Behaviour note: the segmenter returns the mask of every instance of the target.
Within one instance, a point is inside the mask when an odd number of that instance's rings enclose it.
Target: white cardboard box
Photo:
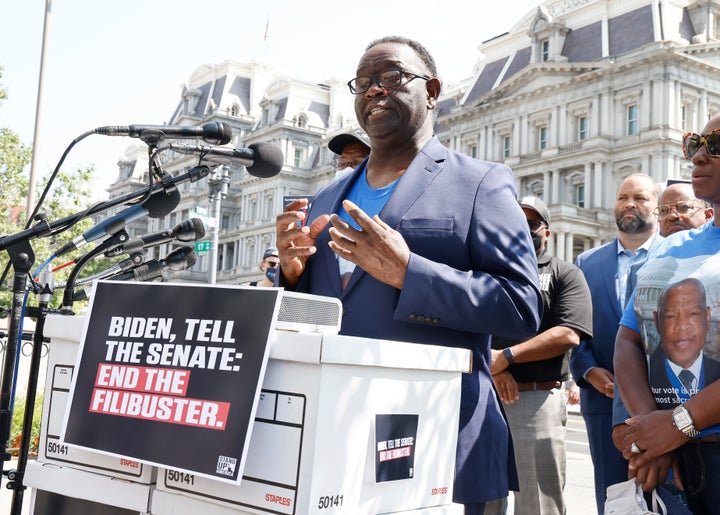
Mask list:
[[[156,490],[153,494],[152,499],[153,515],[169,514],[178,515],[239,515],[243,513],[249,513],[231,507],[223,506],[218,504],[184,496],[175,495],[168,492]],[[447,505],[437,506],[400,512],[395,512],[396,515],[464,515],[464,505],[456,504],[449,504]],[[363,515],[365,512],[357,512],[357,515]]]
[[[80,341],[86,318],[82,316],[49,315],[46,320],[44,335],[50,338],[45,387],[38,454],[38,461],[84,470],[141,483],[154,483],[157,473],[156,468],[129,458],[122,458],[66,445],[60,439],[61,430]]]
[[[240,486],[170,470],[160,471],[151,509],[153,515],[185,515],[185,506],[192,505],[190,498],[222,506],[204,513],[236,513],[317,514],[376,514],[443,507],[448,510],[451,503],[457,433],[461,375],[470,369],[470,354],[468,350],[330,335],[278,332],[273,343],[242,481]],[[417,414],[419,418],[415,448],[414,470],[411,478],[379,483],[375,481],[375,418],[376,414]],[[177,494],[178,499],[168,498],[167,493]]]
[[[140,513],[148,513],[149,509],[151,493],[154,488],[152,485],[135,482],[77,469],[77,468],[60,466],[54,463],[45,463],[38,461],[28,461],[24,480],[24,484],[36,490],[51,492],[76,499],[91,501]]]

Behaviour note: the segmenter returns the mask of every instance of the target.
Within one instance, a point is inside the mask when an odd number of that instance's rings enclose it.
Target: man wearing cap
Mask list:
[[[254,281],[249,283],[250,286],[266,287],[270,287],[274,286],[275,277],[279,263],[278,250],[274,247],[270,247],[264,251],[261,263],[260,268],[263,273],[263,278],[258,281]]]
[[[370,153],[370,141],[365,132],[359,129],[352,133],[345,133],[339,134],[332,138],[328,143],[328,148],[338,156],[333,162],[336,168],[335,181],[347,175],[361,164]]]
[[[544,307],[541,324],[537,335],[521,342],[493,337],[491,370],[496,388],[505,408],[515,446],[515,455],[519,476],[519,492],[515,492],[515,515],[563,515],[566,510],[563,494],[566,465],[565,439],[567,414],[562,388],[563,382],[569,379],[568,362],[568,351],[579,344],[580,339],[592,337],[592,309],[589,289],[581,270],[572,264],[548,255],[546,251],[550,220],[548,208],[540,198],[530,196],[521,198],[520,203],[528,223],[536,252]],[[504,514],[507,499],[499,499],[486,505],[485,515]]]

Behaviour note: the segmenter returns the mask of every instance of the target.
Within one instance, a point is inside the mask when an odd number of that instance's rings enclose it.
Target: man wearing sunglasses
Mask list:
[[[278,251],[276,247],[266,248],[263,254],[260,268],[263,273],[262,279],[248,283],[251,286],[266,287],[270,287],[274,286],[276,272],[279,262]]]
[[[434,114],[441,88],[434,60],[424,47],[413,40],[392,36],[371,43],[357,65],[357,77],[347,83],[355,98],[356,117],[371,140],[371,152],[365,164],[343,179],[332,183],[315,196],[304,226],[298,227],[297,220],[305,220],[302,199],[288,206],[277,219],[277,244],[279,249],[281,286],[313,294],[338,297],[344,306],[341,334],[362,337],[465,348],[472,351],[472,372],[463,374],[453,500],[465,506],[465,515],[481,515],[486,501],[507,496],[508,490],[518,488],[511,438],[490,375],[490,335],[516,339],[530,338],[537,331],[542,304],[535,253],[525,217],[517,201],[512,171],[505,165],[477,160],[444,147],[433,133]]]
[[[630,470],[649,492],[664,475],[648,476],[644,474],[648,464],[663,457],[673,463],[677,463],[675,478],[681,480],[691,511],[697,515],[718,513],[720,503],[720,380],[712,380],[682,404],[671,409],[660,409],[654,395],[663,392],[651,388],[648,378],[648,350],[654,348],[653,334],[645,329],[652,326],[653,305],[657,306],[657,297],[664,287],[690,277],[700,280],[707,293],[713,321],[717,316],[714,298],[720,287],[717,271],[720,267],[720,221],[718,217],[720,198],[720,115],[715,115],[707,123],[701,134],[687,133],[683,138],[684,156],[692,161],[692,188],[696,197],[712,204],[715,214],[712,222],[693,229],[678,232],[665,239],[638,274],[637,292],[623,314],[615,345],[615,363],[618,382],[626,408],[633,415],[624,438],[623,455],[630,460]],[[713,330],[703,351],[717,360],[717,332]]]
[[[544,302],[542,320],[538,335],[522,341],[493,338],[492,365],[493,380],[499,395],[504,404],[512,434],[519,477],[520,490],[514,494],[514,515],[565,515],[566,509],[563,492],[566,482],[566,452],[565,445],[567,410],[562,388],[563,382],[569,379],[568,354],[581,340],[592,337],[592,309],[590,293],[585,278],[577,266],[547,254],[546,245],[550,232],[550,215],[546,204],[536,196],[525,196],[519,202],[527,219],[538,260],[538,269]],[[486,515],[502,515],[506,512],[507,498],[489,503],[486,508]]]

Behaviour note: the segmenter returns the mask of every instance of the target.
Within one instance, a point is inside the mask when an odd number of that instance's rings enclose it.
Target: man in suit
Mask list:
[[[485,501],[506,496],[510,488],[518,488],[511,437],[490,376],[490,334],[517,339],[530,337],[537,331],[542,304],[534,249],[525,218],[517,202],[512,172],[505,165],[479,161],[445,148],[433,134],[433,114],[441,88],[434,61],[423,45],[402,37],[388,37],[372,42],[358,63],[356,78],[347,83],[355,97],[355,115],[371,141],[371,154],[351,175],[330,185],[316,195],[304,225],[303,200],[292,203],[277,219],[277,244],[279,249],[281,285],[304,292],[340,298],[343,304],[342,334],[466,348],[472,351],[473,371],[463,376],[453,501],[464,504],[466,515],[482,514]]]
[[[614,384],[613,365],[614,343],[622,311],[626,301],[628,274],[633,265],[643,262],[660,237],[655,235],[657,226],[654,211],[658,204],[659,188],[649,175],[635,174],[625,178],[618,188],[614,212],[618,231],[617,238],[604,245],[585,252],[578,256],[576,263],[584,273],[591,293],[593,310],[593,338],[582,341],[571,353],[571,371],[581,391],[581,410],[586,424],[594,470],[595,495],[598,513],[603,514],[607,486],[627,480],[628,476],[627,462],[612,441]]]

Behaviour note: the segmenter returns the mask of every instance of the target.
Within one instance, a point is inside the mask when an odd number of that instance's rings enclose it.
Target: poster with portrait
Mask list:
[[[685,402],[702,388],[720,378],[720,256],[713,254],[692,255],[693,242],[689,241],[689,248],[685,245],[673,247],[669,251],[649,260],[638,273],[635,297],[635,311],[647,358],[650,388],[660,409],[671,409]],[[714,426],[703,432],[720,432],[720,426]]]
[[[100,281],[96,285],[78,355],[62,437],[65,443],[113,455],[128,457],[153,465],[185,471],[218,480],[237,482],[241,479],[280,300],[281,289],[232,286]]]

